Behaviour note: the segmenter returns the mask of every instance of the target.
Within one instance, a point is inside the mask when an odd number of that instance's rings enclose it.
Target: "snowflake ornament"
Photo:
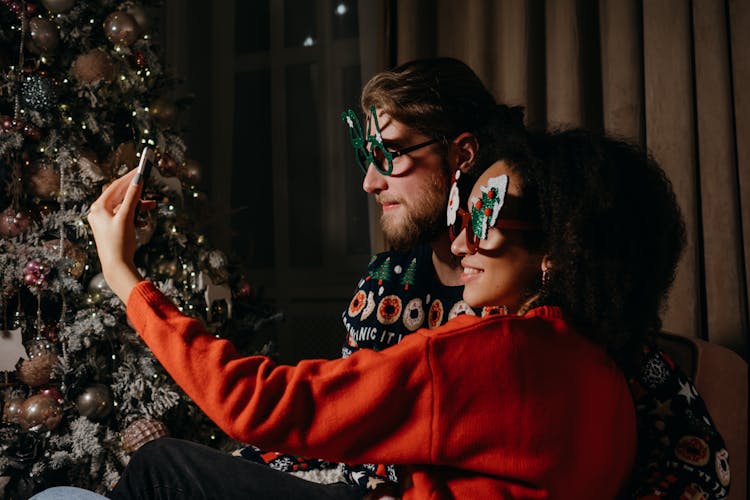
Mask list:
[[[454,177],[454,181],[450,190],[447,208],[447,225],[451,226],[455,224],[457,211],[460,205],[460,195],[458,185],[458,181],[462,171],[456,170]]]

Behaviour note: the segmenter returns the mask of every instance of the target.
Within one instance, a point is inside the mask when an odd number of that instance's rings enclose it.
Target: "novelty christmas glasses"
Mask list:
[[[462,230],[466,230],[466,245],[469,253],[476,253],[479,247],[480,239],[487,239],[489,228],[493,227],[509,230],[525,230],[529,231],[538,230],[538,224],[528,221],[516,219],[503,219],[499,218],[500,211],[505,201],[508,183],[508,175],[503,175],[489,179],[487,186],[481,186],[480,190],[482,194],[481,198],[472,197],[470,207],[471,213],[460,207],[460,198],[457,180],[460,176],[460,171],[456,171],[455,180],[451,188],[447,211],[447,219],[451,241],[455,240],[460,234]]]
[[[369,109],[375,128],[375,135],[371,134],[371,123],[369,119],[365,137],[359,120],[355,112],[350,109],[342,113],[341,118],[348,126],[351,143],[354,149],[357,162],[362,171],[365,175],[371,163],[379,173],[385,176],[398,175],[404,172],[398,170],[394,172],[393,160],[398,157],[435,143],[439,141],[433,139],[395,151],[388,150],[384,144],[382,138],[375,107],[371,105]]]

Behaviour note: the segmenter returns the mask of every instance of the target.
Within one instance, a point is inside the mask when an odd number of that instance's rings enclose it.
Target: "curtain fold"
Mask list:
[[[358,18],[361,82],[366,82],[377,73],[389,67],[388,55],[390,50],[390,36],[392,27],[388,16],[393,14],[389,9],[386,0],[359,0],[357,5],[359,14]],[[368,198],[368,212],[370,243],[370,247],[375,253],[384,250],[385,243],[379,222],[380,211],[372,196]]]
[[[529,126],[582,126],[626,137],[648,148],[670,177],[686,220],[688,241],[664,317],[664,329],[687,336],[703,338],[729,347],[748,359],[748,288],[750,284],[750,107],[746,89],[750,88],[750,3],[743,0],[663,0],[656,2],[636,0],[473,0],[465,3],[448,0],[400,0],[396,5],[396,63],[423,57],[450,56],[465,60],[503,103],[524,105]]]

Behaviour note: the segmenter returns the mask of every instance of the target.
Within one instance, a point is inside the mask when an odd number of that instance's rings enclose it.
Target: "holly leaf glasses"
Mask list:
[[[382,138],[375,107],[371,105],[369,109],[372,121],[368,120],[368,126],[365,134],[356,113],[350,109],[342,113],[342,121],[347,125],[352,146],[354,150],[357,163],[365,175],[371,164],[380,174],[385,176],[396,175],[402,172],[394,171],[393,159],[438,142],[436,138],[395,151],[389,150],[385,145]],[[374,123],[375,133],[371,135],[371,123]]]

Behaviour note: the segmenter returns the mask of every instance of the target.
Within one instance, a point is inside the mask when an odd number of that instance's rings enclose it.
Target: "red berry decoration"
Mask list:
[[[485,208],[484,211],[484,215],[489,217],[492,213],[492,209],[488,208]]]
[[[483,205],[481,200],[477,200],[474,205],[474,206],[477,210],[481,209]]]
[[[497,193],[495,189],[491,189],[487,194],[488,199],[493,199],[496,197]]]

